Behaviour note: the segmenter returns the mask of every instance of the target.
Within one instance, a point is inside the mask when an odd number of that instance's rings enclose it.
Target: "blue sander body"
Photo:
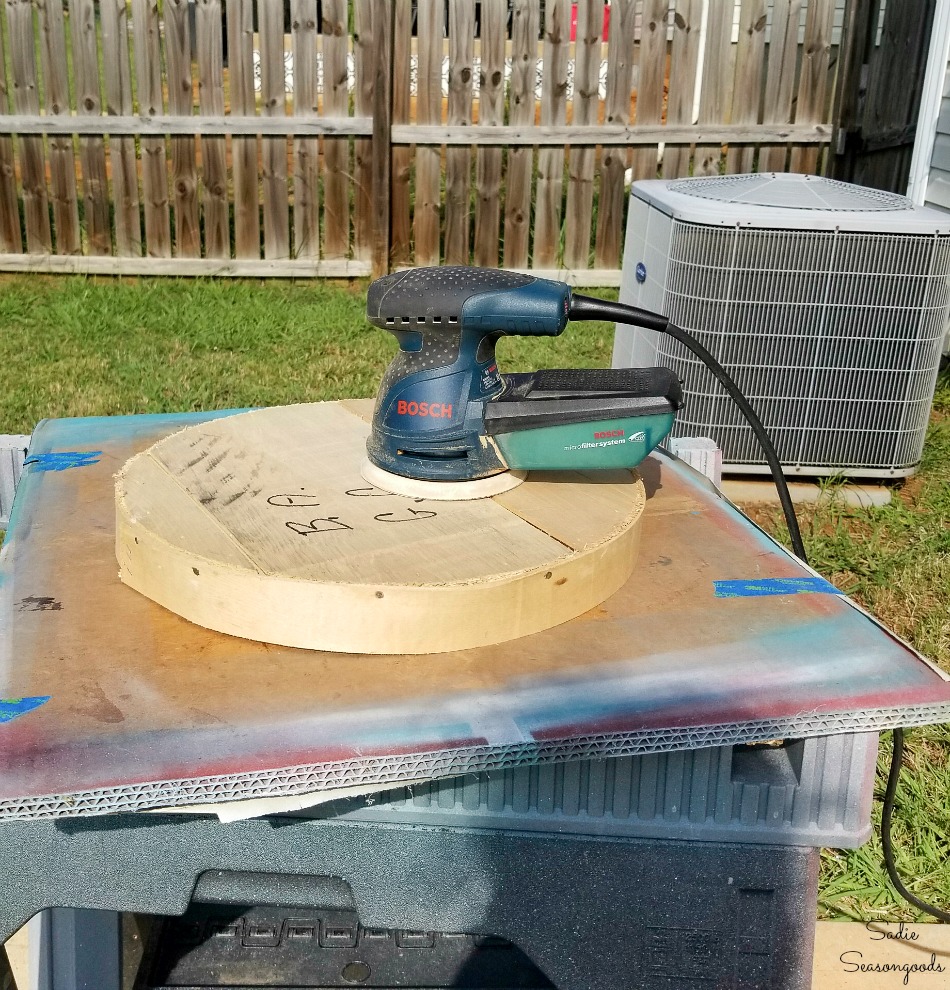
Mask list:
[[[558,336],[569,323],[572,290],[566,283],[500,270],[452,266],[414,269],[385,276],[372,283],[366,299],[369,322],[394,334],[400,348],[384,375],[378,393],[367,449],[369,463],[387,474],[418,481],[447,482],[479,481],[507,471],[542,470],[592,470],[636,467],[669,432],[682,399],[680,383],[668,368],[596,369],[550,369],[504,376],[496,366],[495,343],[505,335]]]

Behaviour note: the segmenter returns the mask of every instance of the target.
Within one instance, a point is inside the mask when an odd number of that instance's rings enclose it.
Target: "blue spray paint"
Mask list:
[[[820,576],[808,577],[768,578],[753,580],[723,580],[714,582],[715,596],[721,598],[769,596],[808,593],[820,593],[838,595],[844,594]]]
[[[98,463],[102,450],[94,451],[65,451],[53,452],[31,455],[25,459],[24,465],[33,467],[39,471],[60,471],[72,468],[88,466]]]
[[[0,698],[0,724],[10,721],[39,707],[49,701],[52,696],[29,697],[8,699]]]

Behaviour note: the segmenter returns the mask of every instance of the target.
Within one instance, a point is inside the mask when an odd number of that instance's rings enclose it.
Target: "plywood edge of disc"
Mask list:
[[[129,587],[197,625],[223,633],[284,646],[340,652],[383,654],[439,653],[492,645],[535,633],[567,621],[602,603],[628,580],[636,560],[645,495],[641,481],[626,485],[623,497],[630,504],[621,521],[606,521],[602,538],[577,549],[558,543],[558,554],[543,565],[517,569],[505,568],[472,580],[418,583],[398,583],[374,580],[322,581],[266,572],[243,558],[239,544],[220,531],[187,546],[188,520],[182,512],[183,542],[176,543],[155,532],[146,515],[131,509],[128,498],[129,475],[147,464],[150,485],[157,462],[144,452],[129,461],[116,477],[116,551],[120,579]],[[173,497],[180,509],[180,490]]]

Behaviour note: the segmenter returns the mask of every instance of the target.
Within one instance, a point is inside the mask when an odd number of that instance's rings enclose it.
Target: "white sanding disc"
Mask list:
[[[365,458],[361,466],[361,476],[371,484],[389,493],[415,498],[440,501],[466,501],[491,497],[514,489],[526,479],[527,471],[506,471],[486,478],[457,482],[433,481],[408,478],[386,471]]]

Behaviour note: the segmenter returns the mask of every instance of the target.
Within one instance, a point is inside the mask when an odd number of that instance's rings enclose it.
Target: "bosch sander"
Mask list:
[[[385,373],[378,392],[362,475],[382,490],[431,498],[459,499],[486,497],[516,486],[529,470],[594,470],[636,467],[667,435],[682,401],[680,383],[668,368],[598,369],[553,369],[517,374],[499,373],[494,346],[503,335],[558,336],[572,318],[598,318],[599,300],[583,300],[564,283],[501,270],[451,266],[408,270],[373,281],[367,296],[368,320],[395,335],[400,348]]]

